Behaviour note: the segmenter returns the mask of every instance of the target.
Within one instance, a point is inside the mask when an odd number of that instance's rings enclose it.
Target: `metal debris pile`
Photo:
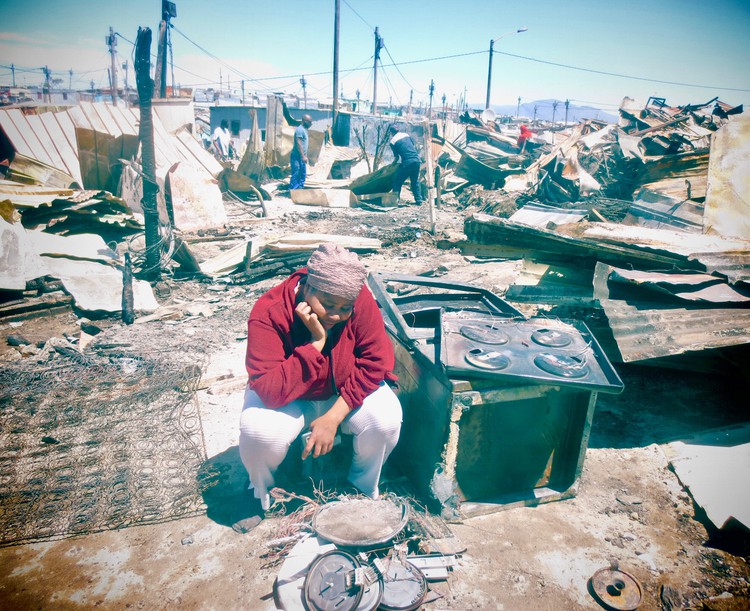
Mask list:
[[[458,568],[462,551],[459,544],[452,535],[439,541],[435,539],[436,531],[428,525],[434,520],[414,500],[387,494],[377,501],[361,495],[341,495],[318,500],[292,494],[277,488],[271,492],[278,510],[290,501],[304,501],[303,505],[288,515],[278,518],[274,538],[265,544],[271,550],[262,556],[271,560],[270,566],[280,566],[274,586],[274,598],[277,608],[306,610],[345,609],[372,610],[376,608],[408,610],[439,599],[442,595],[431,588],[430,584],[448,579],[452,569]],[[449,539],[453,552],[430,551],[430,545],[446,545]]]

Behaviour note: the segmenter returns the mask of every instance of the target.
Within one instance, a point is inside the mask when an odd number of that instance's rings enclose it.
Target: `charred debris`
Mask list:
[[[245,284],[287,273],[301,264],[321,240],[335,240],[364,254],[383,248],[380,240],[360,235],[269,234],[259,230],[268,219],[273,198],[289,198],[296,205],[331,209],[357,207],[384,213],[409,204],[392,193],[387,128],[394,121],[413,136],[422,150],[431,232],[441,248],[460,248],[466,256],[523,260],[523,273],[504,296],[511,301],[584,311],[613,361],[705,366],[705,355],[718,352],[742,369],[750,334],[750,191],[745,174],[750,156],[750,118],[717,99],[678,108],[652,97],[645,106],[625,98],[617,125],[591,119],[568,125],[467,112],[456,119],[410,121],[406,118],[341,113],[335,131],[322,119],[311,127],[310,169],[305,189],[288,191],[287,180],[296,109],[288,109],[280,97],[269,96],[261,130],[258,109],[241,108],[251,125],[234,161],[217,161],[198,138],[206,117],[197,117],[192,105],[153,104],[154,178],[143,172],[139,109],[91,102],[65,109],[25,107],[0,109],[0,245],[0,322],[8,323],[71,308],[82,317],[123,316],[123,278],[137,318],[161,318],[152,283],[161,275]],[[441,237],[435,214],[442,207],[465,215],[464,234],[459,240]],[[144,237],[144,183],[156,192],[158,243],[149,245]],[[221,240],[235,245],[206,260],[194,252],[196,243]],[[531,129],[531,137],[521,144],[518,138],[521,124]],[[232,222],[239,212],[246,220]]]

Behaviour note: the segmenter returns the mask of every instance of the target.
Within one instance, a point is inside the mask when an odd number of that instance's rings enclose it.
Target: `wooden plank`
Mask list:
[[[34,153],[29,145],[26,141],[22,133],[11,118],[8,110],[0,110],[0,126],[9,139],[16,151],[28,157],[34,157]]]
[[[11,109],[7,111],[10,119],[21,133],[25,142],[27,143],[31,152],[30,157],[48,164],[53,165],[49,156],[42,145],[28,121],[26,116],[18,109]]]
[[[9,322],[17,320],[22,320],[42,315],[46,315],[58,312],[60,307],[69,310],[73,300],[71,296],[67,295],[61,291],[58,291],[53,293],[43,294],[38,297],[28,297],[19,302],[19,301],[10,302],[6,304],[0,305],[0,318],[5,322]]]
[[[26,118],[29,124],[32,128],[37,136],[41,144],[44,148],[49,160],[46,164],[61,170],[66,170],[65,162],[60,155],[41,118],[39,115],[28,115]]]
[[[64,164],[64,168],[82,187],[77,151],[72,148],[67,138],[63,132],[56,118],[54,113],[44,113],[40,117],[53,144]]]

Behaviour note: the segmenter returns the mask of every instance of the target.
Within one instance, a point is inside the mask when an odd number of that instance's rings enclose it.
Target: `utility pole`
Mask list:
[[[377,26],[374,33],[375,37],[374,64],[373,65],[373,92],[372,113],[377,115],[377,68],[380,56],[380,51],[384,45],[383,39],[379,36],[379,29]]]
[[[69,91],[72,90],[72,80],[73,72],[72,68],[70,69],[69,70]]]
[[[150,75],[150,53],[152,36],[150,28],[139,28],[135,50],[135,68],[140,111],[139,138],[141,148],[142,170],[142,198],[141,203],[144,214],[146,249],[146,259],[145,272],[150,280],[158,279],[160,275],[160,257],[157,200],[156,168],[153,129],[152,105],[153,85]]]
[[[518,100],[517,107],[517,111],[516,118],[518,118],[520,113],[520,108],[521,98],[519,95]]]
[[[304,74],[300,80],[300,81],[303,91],[304,107],[305,111],[307,108],[307,103],[306,88],[307,82],[304,76]]]
[[[567,128],[568,118],[568,113],[570,101],[569,99],[566,99],[565,104],[565,125]]]
[[[361,112],[360,107],[360,95],[361,93],[359,89],[356,90],[356,95],[357,103],[356,110],[357,112]]]
[[[410,93],[408,109],[407,114],[408,117],[411,117],[413,100],[413,89],[410,89]]]
[[[536,121],[537,112],[538,106],[536,105],[534,106],[533,121]]]
[[[12,86],[15,87],[16,87],[15,73],[15,69],[14,64],[11,64],[12,80]]]
[[[159,98],[166,98],[167,73],[167,49],[169,37],[170,19],[177,16],[175,3],[167,0],[162,0],[162,19],[159,25],[159,38],[157,52],[156,68],[154,77],[155,87],[158,91]]]
[[[552,122],[554,125],[555,121],[556,109],[558,105],[558,101],[556,99],[553,103],[553,109]]]
[[[244,107],[245,103],[245,81],[243,78],[241,81],[241,88],[242,104]]]
[[[332,120],[333,134],[337,134],[338,106],[339,80],[338,68],[339,70],[339,46],[340,24],[340,0],[334,0],[335,5],[334,9],[334,46],[333,69],[333,91],[332,114]],[[334,135],[334,145],[336,139]]]
[[[494,44],[495,40],[490,40],[489,52],[488,75],[487,80],[487,84],[486,99],[485,108],[489,108],[490,104],[491,79],[492,75],[492,66],[494,50]]]
[[[110,26],[109,31],[109,35],[106,39],[106,42],[109,47],[109,51],[111,56],[111,93],[113,106],[117,106],[117,83],[116,60],[116,50],[117,40],[112,27]]]
[[[432,105],[434,90],[434,81],[432,78],[431,81],[429,88],[429,101],[428,118],[432,119]]]

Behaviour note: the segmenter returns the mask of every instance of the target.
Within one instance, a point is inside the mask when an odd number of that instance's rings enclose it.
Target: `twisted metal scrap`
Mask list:
[[[0,369],[0,545],[63,537],[140,524],[158,522],[198,513],[204,509],[201,496],[203,483],[195,477],[206,458],[198,409],[193,397],[203,368],[175,362],[173,354],[157,359],[124,354],[84,355],[59,350],[55,359],[42,365],[14,364]]]

